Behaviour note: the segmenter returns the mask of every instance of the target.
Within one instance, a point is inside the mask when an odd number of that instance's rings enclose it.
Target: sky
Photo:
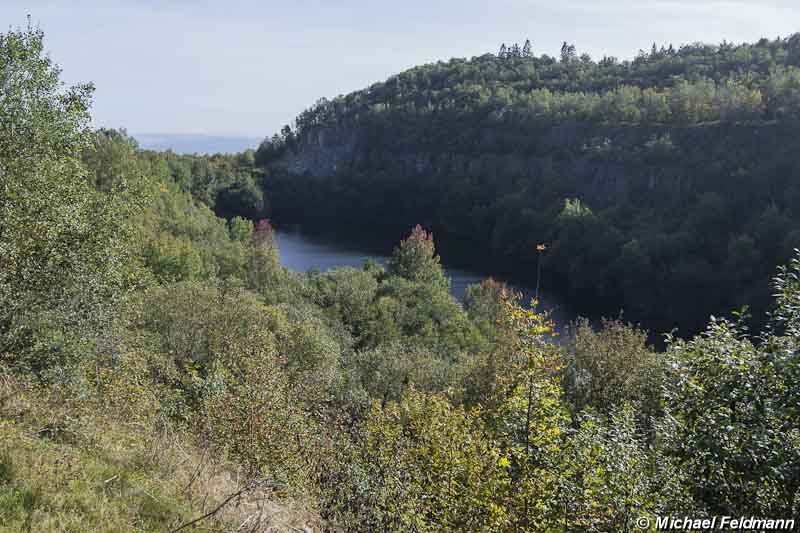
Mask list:
[[[639,49],[649,49],[653,43],[739,42],[789,35],[800,30],[800,2],[796,0],[407,0],[401,1],[359,0],[229,0],[212,2],[201,0],[0,0],[0,18],[7,27],[25,26],[27,13],[44,30],[50,55],[62,68],[66,83],[93,82],[96,86],[93,111],[95,125],[143,133],[262,137],[270,135],[319,99],[355,91],[415,65],[457,57],[470,57],[496,51],[502,42],[532,40],[535,54],[557,55],[564,40],[596,58],[608,55],[631,59]]]

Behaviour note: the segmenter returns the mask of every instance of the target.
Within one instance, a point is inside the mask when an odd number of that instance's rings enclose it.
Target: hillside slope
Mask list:
[[[127,531],[289,531],[416,532],[629,531],[658,516],[744,516],[798,519],[800,498],[800,255],[775,273],[775,310],[763,337],[753,337],[742,323],[715,319],[690,342],[670,336],[661,354],[648,345],[646,331],[621,321],[578,321],[556,344],[549,316],[522,306],[503,284],[490,280],[468,287],[462,306],[453,297],[431,233],[417,225],[386,262],[297,274],[282,267],[276,237],[268,220],[218,219],[205,198],[219,211],[244,204],[255,211],[266,208],[257,188],[252,153],[208,158],[144,151],[122,131],[89,129],[91,85],[63,88],[58,69],[44,52],[42,31],[30,28],[0,34],[0,72],[9,72],[0,99],[0,182],[0,532]],[[579,200],[569,199],[558,218],[570,234],[593,242],[604,222]]]
[[[626,63],[608,57],[596,63],[566,44],[559,59],[510,52],[417,67],[359,92],[320,102],[297,118],[296,124],[262,143],[255,160],[268,171],[264,184],[278,220],[363,223],[396,227],[422,223],[440,232],[474,240],[481,255],[493,254],[499,265],[511,266],[524,277],[535,270],[537,242],[551,245],[543,260],[544,281],[565,291],[583,312],[614,314],[624,308],[628,317],[660,331],[678,326],[685,334],[700,329],[711,313],[724,313],[750,302],[759,315],[767,305],[769,277],[800,242],[798,140],[800,128],[800,36],[748,44],[654,49]]]

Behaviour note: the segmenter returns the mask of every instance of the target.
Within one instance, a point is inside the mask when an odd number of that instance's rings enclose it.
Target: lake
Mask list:
[[[333,268],[345,266],[361,268],[366,260],[370,259],[385,265],[395,244],[366,235],[354,236],[352,232],[345,234],[334,231],[321,232],[317,231],[311,232],[301,226],[280,226],[275,229],[282,265],[292,270],[302,272],[313,270],[325,271]],[[469,285],[481,282],[489,277],[507,282],[503,277],[491,272],[471,270],[463,267],[463,262],[458,262],[463,255],[456,252],[453,243],[444,242],[439,252],[446,275],[451,281],[451,292],[459,301],[463,301],[465,290]],[[570,309],[551,294],[540,290],[540,310],[550,311],[559,329],[574,317]],[[511,288],[522,293],[524,302],[528,303],[535,293],[533,288],[507,283]]]

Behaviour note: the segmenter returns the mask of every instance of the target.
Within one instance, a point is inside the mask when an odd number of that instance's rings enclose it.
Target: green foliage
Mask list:
[[[402,241],[394,251],[388,267],[389,273],[412,281],[444,288],[449,288],[449,282],[445,277],[440,262],[440,257],[436,255],[433,235],[425,231],[421,226],[416,225],[408,238]]]
[[[570,439],[560,472],[562,476],[559,491],[561,511],[554,517],[554,523],[566,530],[624,531],[637,529],[636,519],[640,517],[650,518],[679,513],[688,513],[693,510],[693,504],[686,488],[685,474],[657,447],[651,447],[646,436],[640,431],[635,410],[628,404],[614,410],[607,419],[584,413],[578,417],[579,426]]]
[[[772,317],[773,327],[783,332],[790,339],[800,339],[800,250],[795,250],[795,255],[790,264],[779,268],[779,272],[774,281],[775,288],[776,310]]]
[[[665,435],[669,451],[688,475],[695,500],[711,514],[722,514],[730,512],[790,516],[796,511],[798,485],[797,467],[800,456],[793,413],[786,411],[784,390],[797,400],[796,383],[785,381],[792,376],[777,373],[773,352],[753,343],[740,324],[714,319],[704,333],[689,342],[672,339],[667,353],[669,370],[665,389],[666,411],[676,421],[671,431]],[[768,344],[781,343],[777,338]]]
[[[379,289],[372,313],[363,328],[363,343],[369,346],[374,346],[383,342],[402,338],[411,342],[429,346],[439,353],[446,354],[453,360],[461,350],[480,344],[480,337],[473,324],[469,321],[461,307],[443,287],[424,283],[414,283],[399,277],[390,277]]]
[[[387,270],[377,264],[299,275],[283,270],[272,229],[267,220],[219,219],[206,203],[253,206],[237,195],[254,183],[256,154],[206,158],[142,152],[123,131],[88,131],[87,91],[60,89],[57,71],[42,54],[42,33],[30,29],[1,35],[0,164],[2,224],[0,237],[0,531],[171,530],[222,505],[198,524],[208,529],[272,530],[310,528],[355,531],[629,531],[639,518],[670,515],[795,516],[800,512],[800,254],[773,279],[776,304],[760,337],[749,335],[742,312],[737,322],[713,319],[705,332],[687,341],[669,335],[664,355],[647,346],[647,332],[620,321],[604,321],[597,330],[579,319],[559,344],[549,317],[519,305],[519,297],[492,279],[468,289],[463,308],[452,298],[431,235],[419,226],[396,249]],[[773,201],[731,233],[738,199],[710,190],[698,191],[694,208],[664,222],[631,205],[599,210],[547,179],[535,184],[548,205],[544,215],[526,204],[532,197],[501,177],[496,184],[465,178],[462,199],[494,186],[501,200],[473,211],[480,221],[495,209],[499,224],[488,230],[475,223],[469,229],[501,244],[547,217],[555,222],[545,262],[565,266],[574,286],[647,295],[650,270],[683,288],[663,305],[694,301],[721,264],[728,265],[745,291],[761,274],[753,264],[786,250],[793,207]],[[530,57],[530,47],[505,49],[502,68],[518,68],[545,85],[533,98],[559,116],[589,118],[598,107],[626,121],[647,121],[677,109],[686,124],[725,113],[744,121],[776,110],[775,103],[731,82],[739,53],[775,50],[794,61],[796,41],[765,42],[756,46],[720,49],[718,69],[732,71],[711,83],[703,66],[705,47],[654,51],[627,65],[608,59],[596,65],[565,42],[561,60]],[[645,81],[660,78],[668,63],[693,79],[647,91],[629,82],[592,94],[581,73],[602,71]],[[644,142],[636,156],[663,163],[683,148],[669,132]],[[500,86],[493,94],[478,87],[467,92],[484,105],[511,105],[516,92]],[[616,141],[599,137],[581,148],[597,160],[620,157]],[[336,101],[302,115],[303,128],[323,124]],[[289,128],[266,150],[288,150],[298,141]],[[395,113],[385,91],[369,113]],[[792,75],[777,69],[766,71],[753,68],[756,81]],[[731,180],[749,179],[750,166],[738,165]],[[443,65],[416,70],[423,84],[438,84],[425,76]],[[524,248],[539,255],[538,240],[526,235]],[[571,87],[571,96],[554,96],[554,87]],[[592,270],[603,263],[612,265],[610,274]],[[431,101],[414,112],[430,116]]]
[[[779,273],[774,281],[776,305],[770,321],[769,334],[764,342],[764,350],[774,358],[774,373],[781,378],[782,388],[777,391],[776,402],[783,418],[783,430],[791,432],[795,448],[797,448],[796,432],[791,431],[800,424],[800,405],[796,402],[800,395],[800,358],[795,348],[800,338],[800,252],[796,251],[795,256],[789,266],[779,268]]]
[[[503,310],[503,294],[504,288],[502,284],[490,278],[479,284],[474,284],[467,287],[464,298],[464,306],[466,311],[473,320],[493,323],[498,321]]]
[[[130,353],[119,367],[103,367],[98,375],[96,365],[86,365],[84,376],[92,385],[87,389],[67,387],[49,388],[36,387],[22,377],[0,371],[0,450],[3,464],[12,466],[0,483],[0,531],[11,533],[23,531],[127,531],[133,528],[146,531],[166,531],[203,514],[202,509],[214,508],[238,488],[236,477],[243,474],[241,467],[222,458],[221,453],[160,417],[159,401],[147,374],[147,366],[140,356]],[[249,508],[268,505],[281,510],[270,493],[250,493],[243,496],[242,502],[249,510],[228,506],[202,524],[206,527],[224,530],[237,527],[246,519],[271,526]],[[283,513],[288,523],[304,523],[290,516],[291,511],[285,506]]]
[[[218,214],[223,217],[228,217],[237,214],[253,219],[263,216],[267,209],[263,192],[258,186],[253,178],[241,178],[225,189],[218,190],[215,202],[215,209]]]
[[[565,42],[560,60],[547,56],[527,57],[510,45],[501,53],[416,66],[360,91],[318,102],[297,117],[296,125],[263,142],[256,155],[275,218],[324,225],[370,227],[389,235],[398,228],[418,224],[467,243],[467,256],[491,257],[498,269],[516,272],[531,286],[536,283],[539,258],[534,245],[547,241],[552,251],[541,257],[541,280],[588,314],[614,316],[620,311],[654,331],[668,331],[677,326],[685,337],[702,330],[709,316],[748,304],[754,310],[752,327],[760,328],[769,305],[769,284],[775,265],[787,262],[800,234],[800,218],[792,176],[798,173],[800,74],[796,60],[797,36],[754,43],[656,47],[627,62],[609,58],[593,61]],[[754,239],[752,254],[728,243],[748,236]],[[593,215],[566,222],[564,214],[588,211]],[[702,288],[706,296],[700,302],[692,296]],[[715,206],[708,206],[709,194],[719,196]]]
[[[217,274],[217,266],[212,256],[204,250],[198,247],[190,240],[177,237],[165,232],[160,234],[152,241],[148,242],[143,253],[144,262],[148,269],[161,281],[166,282],[193,279],[209,279]]]
[[[335,517],[334,524],[349,530],[420,531],[547,531],[580,530],[617,531],[634,528],[636,519],[693,509],[684,474],[640,429],[634,408],[628,403],[613,409],[609,418],[580,412],[572,423],[560,399],[558,350],[544,338],[551,331],[547,318],[517,306],[511,301],[506,301],[502,318],[518,334],[509,362],[496,375],[495,400],[467,410],[443,395],[411,389],[399,399],[388,397],[374,403],[361,424],[345,459],[336,465],[336,490],[323,493],[324,504]]]
[[[150,189],[155,200],[149,205],[140,224],[141,232],[140,242],[143,248],[141,253],[147,267],[159,281],[177,281],[193,279],[207,279],[218,275],[222,277],[232,276],[243,277],[248,256],[246,243],[232,237],[224,221],[217,218],[207,206],[198,203],[187,193],[178,191],[166,175],[150,177]]]
[[[561,212],[560,217],[565,220],[578,219],[585,217],[592,217],[593,214],[591,210],[577,198],[573,199],[567,198],[564,203],[564,207]]]
[[[254,229],[252,222],[247,219],[237,216],[230,220],[228,224],[231,239],[234,241],[244,242],[251,237]]]
[[[479,421],[463,410],[452,406],[445,398],[412,392],[400,403],[383,408],[374,404],[361,430],[356,466],[331,495],[330,505],[346,520],[341,525],[356,531],[431,531],[454,530],[489,531],[504,523],[502,509],[493,503],[498,482],[503,482],[494,474],[504,468],[498,464],[498,453],[482,438]]]
[[[721,119],[730,121],[777,117],[779,111],[794,109],[798,100],[790,88],[797,69],[794,60],[797,36],[736,46],[685,45],[679,49],[656,49],[631,61],[620,62],[606,59],[596,62],[584,55],[579,59],[574,45],[563,43],[560,63],[548,56],[522,57],[512,52],[501,53],[499,57],[488,54],[467,60],[458,58],[412,68],[364,90],[330,100],[323,98],[297,118],[295,130],[288,127],[262,143],[254,158],[261,164],[281,155],[311,129],[335,123],[339,125],[374,124],[389,120],[403,126],[412,121],[448,120],[474,115],[489,117],[495,122],[530,125],[573,119],[620,123],[694,123]]]
[[[465,291],[463,302],[464,308],[469,318],[476,324],[483,335],[488,338],[492,338],[494,342],[499,344],[502,331],[498,326],[504,311],[504,298],[508,293],[507,288],[502,284],[490,278],[481,283],[468,286]]]
[[[599,331],[595,332],[588,320],[580,319],[571,327],[567,338],[563,345],[565,365],[562,381],[566,400],[570,403],[574,412],[579,412],[588,408],[607,414],[629,402],[639,402],[637,412],[648,422],[648,418],[659,414],[660,394],[663,376],[663,364],[660,357],[647,344],[647,333],[631,325],[619,321],[603,320]]]
[[[256,225],[251,237],[248,255],[247,284],[249,288],[265,296],[273,292],[279,283],[282,272],[279,258],[277,245],[274,238],[274,233],[268,221],[263,220]]]
[[[93,139],[93,145],[86,149],[83,155],[83,160],[89,170],[88,178],[96,189],[107,192],[127,181],[138,181],[142,179],[142,165],[137,155],[138,146],[135,140],[127,135],[124,130],[101,129],[94,132]]]
[[[170,181],[174,181],[181,191],[189,193],[196,199],[214,209],[217,215],[227,219],[240,216],[252,219],[260,218],[266,215],[269,209],[269,203],[258,186],[262,176],[254,167],[254,153],[250,151],[234,156],[215,155],[210,157],[181,155],[170,152],[165,153],[145,152],[140,154],[157,162],[162,169],[159,173],[169,176]]]
[[[373,314],[372,307],[378,292],[379,280],[383,275],[370,272],[366,267],[362,270],[345,267],[312,276],[312,281],[315,293],[314,300],[317,305],[331,313],[339,320],[346,324],[352,333],[359,337],[364,333],[364,329]]]
[[[207,380],[208,393],[204,407],[212,439],[244,467],[248,476],[262,479],[277,490],[301,492],[308,489],[311,474],[308,470],[309,451],[319,432],[313,420],[302,408],[298,394],[299,390],[292,387],[287,375],[282,369],[286,364],[276,352],[276,345],[269,332],[250,327],[248,335],[236,338],[227,346],[222,359],[216,359]]]
[[[121,204],[126,199],[117,186],[112,194],[101,193],[90,186],[77,156],[89,143],[88,114],[92,85],[84,85],[64,89],[59,80],[59,70],[43,52],[43,33],[29,28],[0,35],[0,123],[0,244],[0,360],[38,371],[77,356],[78,345],[88,348],[112,318],[114,303],[132,280],[126,265],[127,220],[137,209],[136,203]]]
[[[335,330],[337,323],[330,324],[314,307],[287,307],[282,306],[279,313],[275,313],[271,326],[286,362],[285,370],[292,382],[303,389],[305,402],[324,401],[332,391],[337,390],[342,378],[342,354],[345,346],[351,343],[348,335]]]
[[[375,348],[359,351],[354,358],[354,364],[362,386],[370,398],[380,399],[384,403],[388,401],[400,401],[410,389],[432,393],[444,391],[457,382],[457,368],[450,362],[423,348],[414,346],[406,346],[398,341],[389,343],[385,342]]]

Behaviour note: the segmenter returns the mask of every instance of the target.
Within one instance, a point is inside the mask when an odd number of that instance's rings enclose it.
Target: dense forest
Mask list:
[[[702,329],[709,315],[749,306],[754,317],[750,325],[759,330],[770,301],[769,284],[775,265],[786,262],[800,242],[800,167],[796,156],[800,145],[800,34],[787,38],[747,44],[656,46],[627,62],[607,57],[595,62],[565,42],[559,57],[535,56],[530,43],[502,47],[500,53],[419,66],[357,92],[320,102],[297,117],[295,124],[263,142],[255,156],[277,221],[365,226],[388,236],[419,222],[438,234],[472,241],[475,249],[524,282],[534,283],[539,242],[550,246],[542,258],[543,283],[567,296],[574,307],[589,315],[625,316],[655,331],[677,329],[684,337]]]
[[[91,85],[64,87],[39,30],[26,28],[0,35],[0,531],[288,531],[309,528],[331,531],[606,531],[655,530],[655,516],[746,516],[800,520],[800,254],[770,274],[773,298],[760,335],[750,333],[745,315],[713,319],[693,338],[668,337],[665,352],[652,349],[645,331],[620,320],[606,320],[596,328],[580,319],[555,343],[550,320],[492,279],[470,287],[462,305],[451,297],[431,233],[419,225],[410,226],[388,263],[302,274],[282,269],[271,223],[259,216],[267,209],[279,212],[279,199],[258,187],[275,176],[255,163],[265,152],[205,158],[141,150],[123,131],[90,128]],[[591,238],[588,223],[612,232],[609,212],[594,213],[580,200],[569,200],[558,209],[566,230]],[[580,71],[577,58],[566,65],[537,58],[531,66]],[[514,219],[523,212],[506,199],[491,208]],[[567,245],[553,238],[551,257],[570,257]],[[685,287],[672,297],[698,301],[699,291]],[[590,68],[626,72],[633,67],[608,62]],[[766,50],[786,51],[785,43],[766,43],[750,51]],[[791,216],[776,194],[774,216]],[[500,65],[498,58],[481,58],[478,64]]]

